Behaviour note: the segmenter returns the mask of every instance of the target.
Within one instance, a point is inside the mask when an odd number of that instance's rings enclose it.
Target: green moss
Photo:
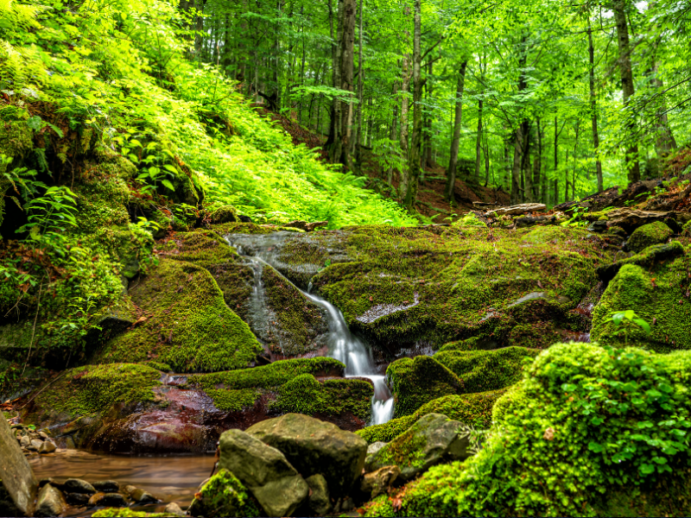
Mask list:
[[[263,515],[259,505],[239,480],[228,469],[220,469],[203,487],[200,492],[196,494],[195,498],[190,506],[189,511],[192,516],[217,516],[240,517],[257,517]]]
[[[661,221],[657,221],[642,226],[636,229],[632,234],[627,243],[629,249],[637,253],[652,245],[661,244],[667,241],[674,233],[670,227]]]
[[[387,377],[391,385],[395,401],[395,409],[394,416],[399,417],[412,414],[425,403],[446,395],[456,394],[463,391],[463,385],[460,379],[449,369],[431,357],[422,355],[414,358],[404,358],[391,363],[387,369]]]
[[[593,312],[592,338],[606,344],[621,346],[628,344],[640,344],[660,352],[665,352],[677,349],[691,349],[691,304],[688,295],[690,289],[689,276],[691,269],[691,260],[686,254],[674,259],[655,262],[647,270],[634,264],[626,264],[622,266],[614,279],[610,282]],[[613,312],[632,310],[650,324],[652,332],[648,335],[640,327],[626,323],[616,328],[611,319]]]
[[[236,209],[230,205],[225,205],[211,212],[210,219],[212,224],[231,223],[240,222]]]
[[[587,324],[570,312],[597,282],[596,267],[610,261],[611,256],[602,239],[581,229],[557,227],[539,227],[513,230],[495,229],[471,233],[451,227],[405,228],[357,227],[334,233],[327,231],[305,237],[286,247],[280,258],[289,255],[292,264],[321,270],[311,279],[315,289],[341,310],[352,329],[379,343],[395,347],[421,340],[440,345],[449,342],[480,336],[497,346],[522,345],[520,338],[530,336],[536,346],[547,346],[547,338],[540,340],[546,330],[550,339],[556,337],[556,330],[587,331]],[[536,331],[512,337],[510,331],[520,324],[537,327]],[[330,260],[331,266],[322,268]]]
[[[309,415],[319,415],[336,416],[350,413],[364,420],[368,420],[370,416],[373,387],[369,382],[357,379],[330,379],[320,383],[313,375],[305,373],[297,376],[280,387],[276,401],[271,404],[271,408],[284,412],[294,412]]]
[[[99,355],[99,360],[105,362],[157,360],[169,364],[176,372],[215,371],[248,367],[262,349],[247,325],[226,305],[220,290],[209,272],[193,264],[163,259],[158,267],[152,269],[149,275],[134,286],[129,293],[133,301],[141,310],[146,320],[134,329],[111,340]]]
[[[393,419],[387,423],[368,427],[355,432],[370,444],[379,441],[389,442],[409,428],[418,420],[425,415],[432,413],[444,414],[450,418],[479,429],[487,429],[492,421],[492,409],[496,402],[501,401],[501,396],[505,393],[505,389],[487,392],[445,396],[426,403],[411,415]]]
[[[162,372],[172,372],[173,370],[169,365],[161,362],[153,361],[147,361],[141,363]]]
[[[279,386],[302,374],[311,374],[319,376],[344,376],[345,365],[335,359],[323,357],[275,361],[268,365],[226,372],[218,372],[207,374],[202,374],[190,376],[188,383],[194,386],[198,386],[204,389],[222,388],[235,390],[249,388],[271,388]]]
[[[381,450],[377,455],[377,466],[396,465],[402,469],[408,467],[419,467],[423,465],[425,460],[424,449],[427,443],[427,438],[421,434],[416,422],[410,428],[394,439]]]
[[[221,410],[228,411],[240,411],[251,407],[255,405],[256,401],[260,395],[260,391],[253,389],[214,389],[208,388],[204,390],[213,400],[216,407]]]
[[[93,365],[70,369],[64,372],[57,381],[53,382],[37,394],[36,399],[37,407],[60,413],[67,413],[72,416],[83,415],[100,415],[106,413],[115,403],[128,404],[152,402],[156,399],[152,389],[160,384],[160,372],[149,366],[135,364],[119,363],[107,365]]]
[[[466,461],[432,468],[420,478],[390,496],[391,508],[381,499],[365,508],[367,515],[426,516],[581,516],[686,515],[688,507],[689,464],[691,460],[691,449],[677,439],[686,435],[690,427],[691,405],[686,384],[691,377],[691,353],[686,351],[663,356],[632,348],[621,350],[601,348],[595,344],[573,343],[555,345],[538,356],[519,385],[501,400],[501,414],[482,450]]]
[[[258,225],[254,223],[235,222],[233,223],[213,224],[212,229],[221,236],[238,233],[241,234],[269,234],[274,232],[278,229],[273,226]]]
[[[475,213],[469,212],[454,223],[454,226],[461,227],[476,227],[487,228],[487,225],[478,218]]]
[[[531,360],[541,351],[518,347],[509,347],[495,350],[483,351],[446,351],[435,354],[434,359],[447,367],[459,377],[464,392],[481,392],[500,389],[516,383],[521,380],[524,363],[526,359]]]

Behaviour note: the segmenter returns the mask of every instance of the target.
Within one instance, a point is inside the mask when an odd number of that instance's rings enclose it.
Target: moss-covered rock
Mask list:
[[[157,398],[152,388],[160,385],[161,373],[150,366],[124,363],[117,363],[106,365],[93,365],[66,370],[55,380],[38,390],[31,407],[27,409],[31,422],[40,422],[50,418],[50,415],[61,415],[68,419],[83,416],[100,416],[108,412],[115,404],[132,405],[151,403]]]
[[[395,417],[410,415],[426,403],[446,395],[491,391],[501,389],[516,383],[521,379],[524,361],[535,357],[540,351],[517,347],[510,347],[496,350],[454,350],[448,349],[436,353],[433,357],[419,356],[413,359],[405,358],[396,361],[389,365],[387,372],[395,399]]]
[[[389,365],[387,369],[387,377],[390,382],[395,401],[394,416],[399,417],[412,414],[425,403],[443,396],[457,394],[463,392],[463,385],[460,379],[449,369],[431,357],[423,355],[412,358],[403,358]]]
[[[190,263],[162,259],[159,266],[151,270],[150,274],[130,289],[130,296],[141,312],[140,324],[133,329],[109,341],[97,357],[102,362],[139,361],[154,359],[166,363],[178,372],[226,370],[249,367],[262,348],[249,328],[225,303],[222,293],[210,273],[205,269]]]
[[[642,251],[646,248],[653,245],[665,243],[674,233],[672,229],[662,221],[657,221],[642,226],[636,229],[632,234],[627,243],[629,249],[637,253]]]
[[[408,481],[429,469],[432,465],[466,458],[470,456],[470,429],[461,422],[452,420],[442,414],[431,413],[424,416],[418,420],[407,430],[373,454],[367,457],[365,467],[366,471],[373,472],[385,466],[397,466],[400,470],[399,478],[404,481]]]
[[[476,393],[445,396],[426,403],[411,415],[393,419],[385,424],[371,426],[355,432],[370,444],[380,441],[389,442],[404,432],[423,416],[431,413],[444,414],[450,418],[477,429],[488,429],[493,419],[493,409],[496,403],[502,400],[501,396],[507,391],[503,390]]]
[[[263,515],[254,498],[237,478],[228,469],[221,469],[208,481],[196,495],[189,509],[190,516],[258,517]]]
[[[176,515],[163,512],[161,513],[140,511],[136,511],[129,508],[113,508],[111,507],[98,510],[91,515],[95,518],[117,518],[121,517],[126,518],[157,518],[172,517]]]
[[[435,467],[397,493],[380,497],[364,508],[367,516],[543,516],[688,515],[688,496],[690,448],[678,439],[686,435],[691,427],[691,408],[687,385],[691,375],[691,355],[686,351],[663,355],[632,348],[621,350],[601,348],[595,344],[573,343],[555,345],[538,356],[506,404],[501,421],[492,429],[483,449],[469,460]]]
[[[654,262],[646,268],[632,263],[622,265],[615,278],[610,282],[593,312],[592,338],[604,344],[622,346],[629,344],[640,344],[660,352],[665,352],[676,349],[691,349],[691,303],[689,299],[691,262],[688,255],[684,254],[668,260]],[[647,334],[644,329],[628,321],[624,321],[619,327],[612,322],[613,313],[626,310],[632,310],[650,325],[651,333]],[[641,255],[649,254],[654,247],[644,251]]]
[[[238,217],[236,209],[230,205],[225,205],[213,211],[210,216],[210,220],[212,224],[233,223],[240,222],[240,218]]]

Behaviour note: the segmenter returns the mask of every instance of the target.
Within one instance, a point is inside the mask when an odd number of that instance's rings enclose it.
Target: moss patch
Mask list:
[[[175,515],[164,513],[150,513],[142,511],[135,511],[129,508],[105,508],[95,512],[92,516],[95,518],[115,518],[119,517],[130,518],[156,518],[171,517]]]
[[[228,469],[220,469],[203,487],[196,495],[189,509],[191,516],[233,516],[256,517],[263,515],[259,505],[239,480]]]
[[[487,429],[492,421],[492,414],[493,406],[505,392],[505,389],[486,392],[445,396],[426,403],[411,415],[393,419],[387,423],[368,427],[355,432],[370,444],[378,441],[389,442],[409,428],[418,420],[425,415],[432,413],[444,414],[450,418],[479,429]]]
[[[685,254],[671,260],[655,262],[646,268],[633,264],[625,264],[609,284],[593,312],[592,338],[604,344],[623,346],[627,344],[640,344],[660,352],[691,348],[691,303],[689,297],[691,286],[691,259]],[[612,313],[630,309],[650,324],[652,332],[648,336],[641,328],[626,323],[618,328],[611,321]]]
[[[178,372],[227,370],[248,367],[262,349],[247,325],[226,305],[221,291],[208,271],[194,264],[163,259],[159,266],[130,290],[130,295],[146,320],[134,329],[110,341],[99,355],[99,360],[105,362],[157,360],[166,363]]]
[[[636,229],[632,234],[627,243],[629,249],[637,253],[642,251],[646,248],[653,245],[665,243],[674,233],[670,227],[663,222],[657,221],[642,226]]]
[[[36,396],[35,402],[37,407],[51,411],[68,414],[72,416],[97,415],[105,414],[115,403],[127,404],[153,402],[156,397],[152,389],[160,384],[160,372],[150,366],[122,363],[106,365],[94,365],[70,369],[64,372],[57,381],[51,384]]]

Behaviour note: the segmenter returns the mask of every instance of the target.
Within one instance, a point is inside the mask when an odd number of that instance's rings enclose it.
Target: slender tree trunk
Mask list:
[[[575,136],[575,140],[573,152],[573,161],[574,165],[573,168],[571,185],[572,193],[572,199],[576,201],[576,181],[578,162],[578,156],[577,152],[579,136],[580,124],[580,119],[576,120]]]
[[[485,137],[484,147],[483,151],[485,160],[485,179],[484,186],[487,187],[490,179],[490,158],[489,137],[488,132],[484,132],[484,139]]]
[[[449,165],[447,171],[447,182],[445,192],[446,199],[451,203],[455,203],[454,196],[454,188],[456,176],[461,127],[462,125],[462,101],[466,70],[468,61],[464,60],[461,64],[457,81],[454,118],[453,135],[451,143]]]
[[[357,167],[361,170],[361,142],[363,135],[362,125],[363,115],[363,84],[364,80],[363,61],[363,16],[364,0],[360,0],[359,11],[359,21],[358,56],[359,60],[358,65],[358,86],[357,131],[357,138],[355,139],[355,160],[358,165]]]
[[[343,0],[338,0],[338,8],[335,14],[333,11],[332,4],[332,0],[328,0],[329,17],[332,57],[332,86],[335,88],[340,88],[340,58],[341,18],[343,11],[342,6]],[[329,152],[329,157],[332,162],[336,160],[334,157],[336,133],[336,128],[340,126],[340,103],[337,99],[333,99],[330,109],[329,130],[327,140],[324,146]],[[334,18],[336,23],[336,34],[334,37]]]
[[[393,106],[392,115],[392,121],[391,121],[389,138],[392,142],[396,140],[396,133],[398,114],[398,103],[394,102]],[[388,168],[386,178],[389,185],[393,185],[393,168],[392,166]],[[392,98],[395,100],[398,88],[398,84],[395,80],[393,86]]]
[[[532,145],[531,136],[531,128],[528,122],[526,121],[524,129],[523,159],[521,168],[524,181],[523,201],[529,203],[534,202],[533,173],[531,165],[530,153]]]
[[[402,69],[401,96],[400,139],[400,143],[403,160],[400,173],[399,195],[402,200],[404,198],[408,188],[409,177],[408,164],[409,147],[408,142],[409,130],[408,123],[409,101],[408,94],[411,76],[409,69],[410,55],[406,53],[403,57]]]
[[[554,203],[555,205],[559,203],[558,188],[558,140],[559,136],[558,125],[558,118],[555,114],[554,125],[554,192]]]
[[[434,166],[432,158],[432,117],[431,110],[428,108],[425,113],[425,120],[424,124],[425,130],[423,136],[424,142],[422,164],[430,169]],[[432,76],[433,72],[433,61],[430,55],[428,65],[426,87],[427,102],[428,106],[432,104],[433,86]]]
[[[612,4],[617,31],[619,55],[619,63],[621,76],[622,92],[625,107],[629,107],[631,99],[634,94],[634,87],[628,27],[626,15],[626,0],[614,0]],[[626,137],[628,146],[626,151],[625,162],[627,167],[629,182],[632,183],[640,180],[640,168],[639,163],[637,138],[635,134],[635,124],[634,115],[627,110]]]
[[[516,130],[514,135],[515,139],[514,144],[514,157],[512,175],[511,204],[516,204],[521,203],[525,193],[521,190],[521,174],[523,162],[522,158],[523,148],[523,142],[526,137],[525,121],[522,121]],[[527,49],[524,47],[528,38],[524,36],[521,40],[519,63],[520,74],[518,84],[518,90],[519,96],[527,87],[527,81],[524,70],[525,70],[527,61]]]
[[[678,146],[671,131],[667,114],[667,107],[664,94],[660,94],[661,97],[657,103],[656,113],[657,123],[657,136],[655,144],[656,152],[659,157],[663,157]],[[659,77],[657,60],[654,57],[654,61],[652,69],[653,77],[652,83],[658,93],[663,91],[663,84]]]
[[[596,157],[597,192],[603,191],[603,178],[602,165],[599,154],[599,141],[597,111],[597,103],[595,85],[595,70],[594,49],[590,19],[588,13],[588,30],[589,52],[589,77],[590,103],[592,123],[592,130],[593,144]]]
[[[413,50],[413,129],[411,141],[411,147],[409,155],[409,184],[404,199],[404,205],[410,211],[414,211],[414,206],[417,196],[419,179],[421,172],[421,148],[422,126],[422,103],[421,56],[420,42],[421,38],[421,0],[414,0],[414,27]]]
[[[354,41],[356,4],[356,0],[343,0],[343,8],[340,50],[340,88],[345,91],[353,92]],[[350,141],[352,137],[353,103],[349,101],[340,101],[340,127],[337,133],[337,137],[334,143],[335,149],[334,155],[335,161],[343,165],[345,171],[352,171],[353,167],[350,152]]]
[[[540,121],[539,117],[537,120],[538,142],[538,152],[537,156],[538,166],[537,170],[540,181],[540,196],[539,200],[547,205],[549,196],[547,184],[547,175],[545,170],[544,172],[542,167],[543,147],[543,140],[544,136]]]
[[[481,98],[478,102],[478,120],[476,140],[476,151],[475,174],[475,178],[478,184],[480,180],[481,158],[482,134],[482,126],[483,101]]]

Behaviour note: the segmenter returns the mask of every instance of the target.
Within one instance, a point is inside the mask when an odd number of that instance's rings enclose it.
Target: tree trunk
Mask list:
[[[555,205],[559,203],[558,188],[558,139],[559,135],[558,126],[558,118],[555,114],[554,125],[554,192],[553,190],[554,199],[553,201]]]
[[[597,104],[595,86],[595,69],[594,50],[591,25],[589,15],[588,17],[588,30],[589,52],[589,77],[590,103],[592,122],[592,130],[593,144],[596,157],[597,192],[603,191],[603,177],[602,166],[599,154],[599,141],[597,111]]]
[[[339,43],[341,38],[341,17],[343,12],[342,5],[344,0],[338,0],[338,8],[336,13],[334,14],[332,6],[332,0],[328,0],[329,17],[332,57],[332,85],[335,89],[340,87],[340,47]],[[333,99],[330,107],[329,130],[326,142],[324,147],[329,153],[329,157],[332,162],[335,161],[333,154],[335,145],[336,133],[336,128],[340,126],[340,104],[337,99]],[[336,20],[336,35],[334,38],[334,17]]]
[[[400,143],[402,154],[403,162],[400,173],[399,194],[400,198],[404,199],[408,188],[409,177],[407,164],[409,151],[408,140],[409,131],[408,124],[409,100],[408,95],[410,80],[409,62],[410,58],[410,54],[405,54],[403,58],[401,91],[402,95],[401,106],[400,129]]]
[[[432,111],[428,108],[425,113],[425,120],[424,124],[425,130],[423,136],[424,141],[422,162],[424,166],[431,168],[433,167],[432,154],[432,117],[430,111]],[[428,65],[426,87],[427,105],[430,106],[433,92],[433,83],[431,79],[433,72],[433,61],[430,55]]]
[[[521,189],[521,173],[523,162],[522,158],[523,148],[523,142],[526,137],[525,130],[525,121],[522,121],[516,130],[514,136],[514,157],[512,173],[511,204],[516,204],[520,203],[524,196],[524,194]],[[523,36],[521,40],[520,55],[518,64],[520,71],[518,86],[518,90],[519,96],[527,87],[527,81],[524,70],[525,70],[527,61],[527,50],[525,46],[528,37]]]
[[[361,170],[361,142],[363,135],[362,121],[363,119],[363,80],[364,82],[363,71],[363,16],[364,0],[360,0],[359,11],[359,32],[358,45],[359,49],[358,78],[358,89],[357,128],[357,137],[354,142],[355,146],[355,161],[358,165],[356,166]]]
[[[521,167],[524,180],[524,190],[522,199],[524,202],[531,203],[535,201],[533,183],[533,174],[530,157],[530,150],[532,146],[531,135],[531,129],[530,125],[526,120],[523,132],[524,132],[523,154],[522,167]]]
[[[656,113],[657,123],[657,136],[655,144],[656,152],[659,157],[664,157],[671,151],[677,147],[677,145],[668,122],[667,108],[664,94],[660,94],[661,98],[657,103]],[[652,83],[658,93],[663,91],[663,84],[658,75],[658,63],[655,58],[652,69],[653,77]]]
[[[615,0],[612,4],[617,31],[620,69],[623,99],[625,107],[629,107],[631,98],[634,94],[634,87],[629,39],[628,27],[625,9],[626,5],[626,0]],[[635,120],[633,114],[627,111],[626,116],[628,120],[625,125],[627,133],[626,137],[627,141],[627,147],[625,161],[627,167],[629,182],[632,183],[640,180],[640,172],[637,137],[635,135]]]
[[[489,142],[489,137],[487,131],[484,134],[485,141],[484,148],[483,153],[484,151],[485,165],[485,179],[484,186],[487,187],[489,183],[490,175],[490,156],[489,151],[490,153]]]
[[[398,114],[398,105],[395,101],[393,105],[392,115],[392,119],[390,127],[389,139],[392,141],[396,141],[396,133]],[[393,184],[393,168],[392,166],[388,168],[386,178],[388,184],[391,185]],[[396,97],[398,86],[398,84],[395,80],[393,86],[392,98],[395,99]]]
[[[480,179],[481,157],[482,135],[482,123],[483,101],[481,98],[478,102],[478,120],[476,140],[476,151],[475,174],[475,178],[478,183]]]
[[[421,56],[420,44],[421,34],[421,0],[414,0],[414,27],[413,50],[413,131],[411,141],[411,147],[409,155],[409,181],[404,199],[404,205],[409,211],[413,211],[417,195],[419,179],[421,171],[421,148],[422,126],[422,103]]]
[[[447,182],[445,192],[446,199],[451,203],[455,201],[453,196],[456,175],[460,138],[460,134],[462,123],[462,100],[464,88],[465,75],[468,61],[464,60],[461,64],[457,81],[454,118],[453,136],[451,143],[449,165],[447,171]]]

